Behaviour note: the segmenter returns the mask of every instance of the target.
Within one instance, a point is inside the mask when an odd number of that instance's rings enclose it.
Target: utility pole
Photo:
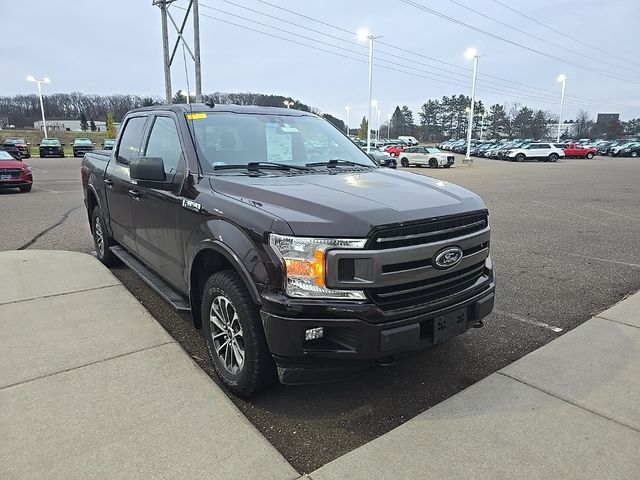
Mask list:
[[[202,102],[200,40],[199,9],[198,0],[191,0],[186,8],[176,7],[186,11],[180,27],[179,27],[171,14],[169,13],[168,8],[176,0],[153,0],[152,4],[159,7],[161,12],[162,28],[163,52],[165,84],[165,91],[166,101],[168,104],[172,103],[173,93],[171,75],[171,68],[179,44],[181,41],[184,49],[185,47],[194,62],[195,76],[195,86],[196,102]],[[183,36],[183,32],[192,8],[193,10],[194,51],[192,51]],[[175,42],[171,54],[169,50],[168,25],[167,20],[170,20],[177,34],[177,38]]]
[[[199,15],[199,11],[198,0],[192,0],[193,8],[193,19],[194,41],[194,54],[195,73],[196,103],[202,103],[201,78],[201,70],[200,47],[200,38]]]

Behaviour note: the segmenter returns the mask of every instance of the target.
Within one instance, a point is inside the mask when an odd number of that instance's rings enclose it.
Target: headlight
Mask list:
[[[269,239],[270,246],[282,261],[285,268],[285,291],[290,297],[318,298],[366,299],[363,291],[352,290],[338,290],[326,288],[325,280],[326,258],[326,251],[333,248],[346,249],[364,248],[366,240],[358,239],[331,239],[298,237],[270,234]]]

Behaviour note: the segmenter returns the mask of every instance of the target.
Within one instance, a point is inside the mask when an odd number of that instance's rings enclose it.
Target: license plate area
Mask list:
[[[10,180],[12,179],[12,175],[0,175],[0,180]]]
[[[466,308],[435,317],[433,318],[433,343],[436,344],[441,343],[467,331],[468,313]]]

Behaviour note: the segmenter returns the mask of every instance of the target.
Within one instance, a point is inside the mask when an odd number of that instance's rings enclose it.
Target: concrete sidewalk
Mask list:
[[[15,479],[163,478],[270,479],[296,479],[298,474],[236,408],[228,398],[157,323],[109,271],[90,255],[72,252],[27,250],[0,254],[0,478]]]
[[[436,479],[527,479],[607,479],[637,480],[640,476],[640,292],[566,334],[371,442],[322,467],[308,476],[313,480]]]

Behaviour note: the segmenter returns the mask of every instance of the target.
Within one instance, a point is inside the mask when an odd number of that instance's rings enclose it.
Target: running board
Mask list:
[[[175,308],[177,311],[190,311],[190,305],[187,297],[178,292],[169,284],[148,268],[132,255],[120,246],[111,246],[110,251],[128,267],[132,270],[148,285]]]

